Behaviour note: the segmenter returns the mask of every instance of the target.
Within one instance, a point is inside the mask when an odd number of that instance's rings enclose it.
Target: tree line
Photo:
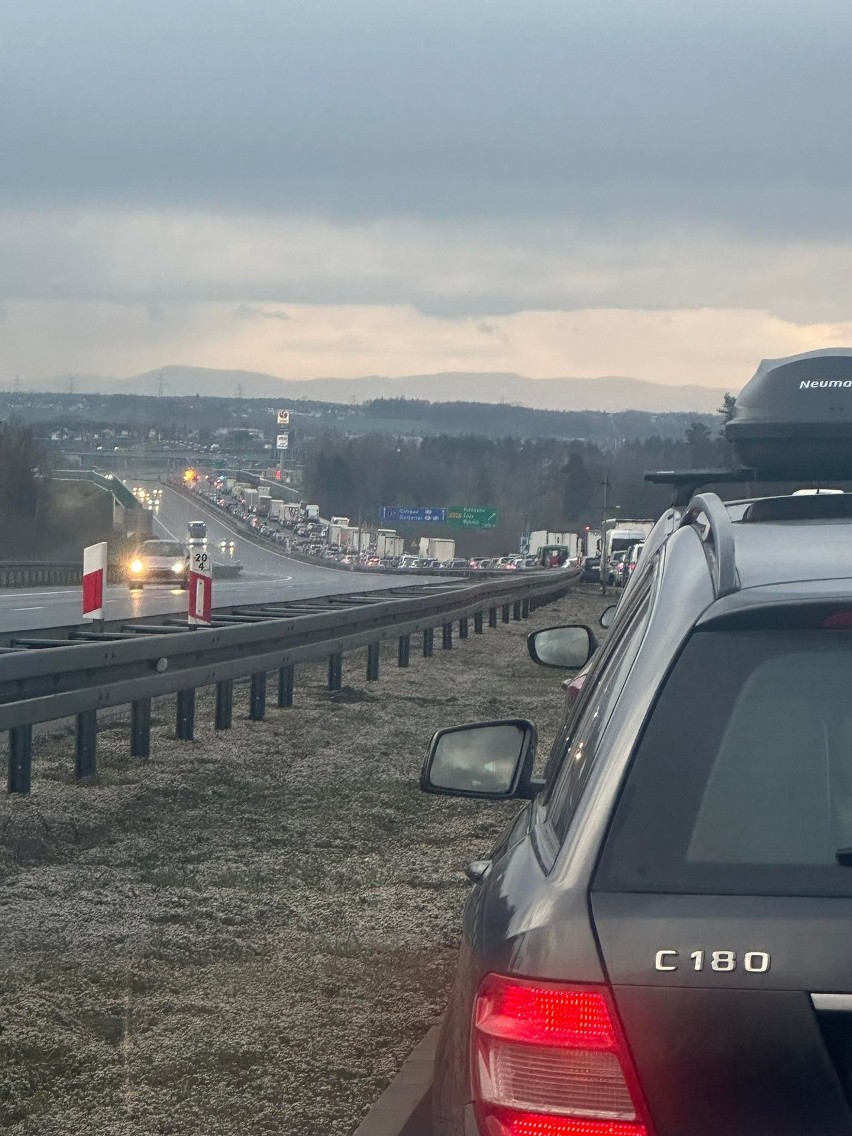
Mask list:
[[[474,434],[497,438],[511,435],[532,438],[582,439],[607,447],[619,444],[627,439],[682,438],[686,429],[696,420],[712,428],[714,421],[713,415],[675,412],[659,413],[631,410],[615,412],[593,411],[562,411],[532,408],[517,405],[462,402],[435,402],[401,397],[375,399],[364,404],[360,411],[376,430],[395,425],[399,433],[468,435]]]
[[[520,531],[543,528],[559,531],[580,531],[584,526],[599,527],[603,511],[603,482],[608,481],[608,514],[634,518],[658,516],[670,504],[671,490],[644,481],[644,472],[661,469],[726,468],[730,465],[729,445],[705,423],[696,419],[678,439],[654,437],[634,440],[606,448],[589,441],[511,437],[495,439],[474,435],[461,436],[441,435],[414,440],[379,434],[348,438],[331,432],[320,436],[307,457],[304,475],[307,498],[320,504],[324,514],[341,513],[366,521],[378,519],[381,505],[428,506],[464,505],[496,507],[501,523],[495,532],[462,535],[461,552],[477,549],[487,552],[514,548]],[[431,534],[460,536],[458,530],[429,526]]]

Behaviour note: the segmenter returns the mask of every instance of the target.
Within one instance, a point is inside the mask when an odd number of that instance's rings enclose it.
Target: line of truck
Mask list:
[[[613,519],[605,521],[605,539],[600,529],[587,529],[582,533],[544,529],[531,531],[522,538],[521,551],[523,555],[535,558],[545,565],[553,563],[561,564],[603,554],[607,561],[616,553],[644,540],[653,526],[653,520]],[[328,522],[327,542],[343,551],[354,553],[371,552],[381,558],[398,558],[406,554],[406,538],[394,530],[353,524],[349,516],[332,516]],[[249,486],[229,477],[224,484],[225,489],[242,501],[251,512],[293,528],[303,523],[312,524],[321,522],[319,505],[275,499],[268,488]],[[454,539],[422,536],[417,543],[420,559],[445,563],[456,557],[456,544]]]

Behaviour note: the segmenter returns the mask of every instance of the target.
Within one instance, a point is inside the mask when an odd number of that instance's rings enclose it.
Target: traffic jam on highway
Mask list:
[[[379,570],[461,569],[518,571],[549,567],[576,567],[580,561],[583,545],[578,534],[541,531],[525,535],[521,542],[525,551],[495,556],[457,556],[455,539],[424,536],[412,542],[417,552],[405,550],[413,545],[395,529],[356,524],[347,516],[321,517],[319,505],[301,502],[289,502],[273,497],[273,489],[225,475],[208,477],[189,470],[183,484],[189,485],[207,504],[225,512],[236,522],[287,552],[294,552],[347,567],[356,566]],[[429,510],[408,510],[413,515],[433,512]]]

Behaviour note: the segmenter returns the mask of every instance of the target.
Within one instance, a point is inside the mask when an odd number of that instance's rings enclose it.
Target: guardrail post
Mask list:
[[[191,688],[177,692],[176,703],[176,737],[180,740],[194,740],[195,700],[195,689]]]
[[[266,708],[266,672],[257,672],[251,675],[250,692],[250,719],[254,721],[264,720]]]
[[[399,637],[398,652],[398,666],[401,668],[408,668],[410,659],[410,635],[402,635]]]
[[[32,725],[25,725],[10,729],[9,735],[8,792],[26,794],[31,790],[32,744]]]
[[[467,639],[469,634],[469,624],[468,617],[461,617],[459,620],[459,639]]]
[[[151,698],[146,698],[132,702],[131,708],[131,755],[138,757],[148,757],[150,753],[150,732],[151,710]]]
[[[484,629],[484,618],[482,610],[474,613],[474,632],[477,634],[482,634]]]
[[[502,605],[502,621],[504,624],[510,622],[510,614],[511,606],[508,602]]]
[[[525,619],[529,618],[531,611],[531,602],[529,598],[524,598],[522,601],[522,618]]]
[[[368,644],[367,669],[366,677],[367,681],[378,681],[379,677],[380,663],[380,642]]]
[[[442,629],[442,647],[445,651],[451,649],[453,645],[453,624],[448,622],[443,624]]]
[[[77,715],[77,744],[74,762],[74,777],[93,777],[98,771],[95,761],[95,746],[98,740],[98,713],[94,710],[85,710]]]
[[[513,606],[513,617],[514,621],[520,621],[522,617],[522,605],[521,600],[515,600]]]
[[[497,627],[498,623],[498,613],[496,607],[490,607],[488,613],[488,626],[493,629]]]
[[[293,704],[294,682],[294,665],[281,667],[279,671],[278,692],[278,708],[290,708]]]
[[[89,710],[78,713],[76,723],[76,743],[75,776],[79,778],[96,775],[96,742],[97,730],[96,711]]]
[[[329,655],[328,678],[328,690],[333,691],[340,690],[342,686],[342,653],[338,652]]]
[[[434,645],[434,631],[431,627],[423,630],[423,640],[422,647],[423,657],[432,657]]]
[[[215,730],[224,730],[232,728],[233,704],[233,680],[228,679],[217,682],[216,687]]]

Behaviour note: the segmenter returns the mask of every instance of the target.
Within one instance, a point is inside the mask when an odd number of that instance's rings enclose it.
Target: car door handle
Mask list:
[[[480,881],[490,869],[492,862],[491,860],[474,860],[465,865],[464,872],[469,881],[476,883]]]

